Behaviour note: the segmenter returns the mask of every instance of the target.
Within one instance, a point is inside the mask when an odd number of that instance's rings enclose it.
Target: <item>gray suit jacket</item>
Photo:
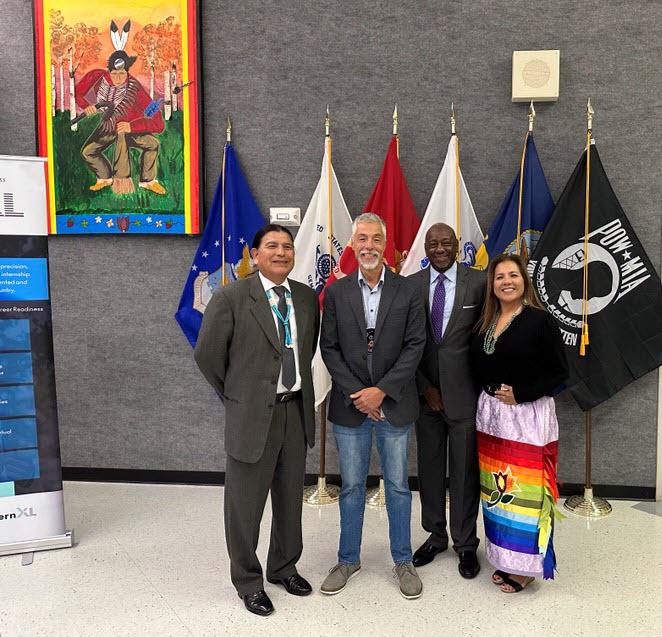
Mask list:
[[[430,385],[440,388],[445,411],[448,417],[454,420],[473,419],[475,415],[478,394],[479,392],[472,374],[470,360],[469,343],[483,306],[486,286],[486,276],[483,272],[458,264],[455,297],[452,312],[441,343],[437,344],[434,339],[430,315],[429,300],[430,268],[411,274],[409,280],[416,284],[419,295],[423,301],[427,318],[426,327],[427,338],[424,353],[416,375],[418,390],[421,395]]]
[[[332,284],[325,293],[320,344],[323,358],[333,380],[329,408],[329,419],[336,424],[347,426],[359,426],[367,417],[354,407],[350,394],[364,388],[376,386],[386,393],[382,407],[385,416],[392,425],[401,426],[413,422],[418,416],[419,404],[415,381],[416,369],[422,355],[425,342],[425,318],[423,306],[418,290],[405,278],[393,273],[387,268],[380,300],[375,331],[375,344],[372,356],[372,378],[367,367],[366,325],[361,291],[358,282],[358,271]]]
[[[225,446],[227,454],[242,462],[255,463],[262,457],[270,426],[281,365],[280,341],[270,306],[259,277],[254,275],[219,288],[212,297],[206,309],[195,351],[195,360],[208,381],[222,397],[226,409]],[[317,295],[304,284],[289,279],[296,320],[299,363],[302,388],[303,418],[307,443],[312,447],[315,439],[314,396],[311,372],[311,361],[316,348],[319,329],[319,307]]]

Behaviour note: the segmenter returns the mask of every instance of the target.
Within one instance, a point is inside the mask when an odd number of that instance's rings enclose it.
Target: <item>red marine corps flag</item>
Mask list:
[[[362,212],[372,212],[382,218],[386,226],[386,244],[384,259],[388,266],[397,272],[403,263],[418,231],[420,224],[399,160],[399,138],[397,132],[397,105],[393,115],[393,132],[381,173]],[[337,279],[352,273],[358,266],[353,250],[347,249],[343,253],[338,266],[328,280],[327,286]]]
[[[659,277],[627,218],[609,182],[596,147],[591,141],[582,155],[562,194],[528,265],[538,297],[557,320],[565,343],[571,377],[566,384],[582,410],[586,411],[608,399],[629,383],[662,365],[662,289]]]

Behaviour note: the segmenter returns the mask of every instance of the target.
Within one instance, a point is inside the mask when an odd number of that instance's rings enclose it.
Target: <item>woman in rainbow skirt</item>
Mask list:
[[[556,479],[558,441],[558,426],[552,392],[567,379],[567,367],[561,335],[554,318],[544,310],[536,298],[524,262],[519,256],[503,254],[494,258],[489,265],[485,305],[481,319],[471,343],[472,362],[477,380],[483,388],[479,398],[476,419],[481,489],[487,558],[496,569],[491,579],[505,593],[519,592],[537,577],[553,578],[556,561],[553,546],[555,504],[558,494]]]

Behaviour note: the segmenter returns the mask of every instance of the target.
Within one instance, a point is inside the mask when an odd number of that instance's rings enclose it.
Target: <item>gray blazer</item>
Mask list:
[[[206,309],[194,355],[197,363],[205,377],[221,396],[226,410],[225,447],[228,454],[240,462],[255,463],[262,456],[269,431],[281,365],[280,341],[270,306],[259,277],[253,275],[217,289]],[[314,395],[311,372],[311,360],[316,349],[319,330],[319,305],[316,293],[304,284],[288,279],[292,294],[296,322],[304,424],[307,443],[312,448],[315,438]]]
[[[486,287],[486,273],[458,264],[455,297],[452,312],[441,343],[437,344],[434,339],[430,315],[429,300],[430,268],[411,274],[409,280],[416,284],[419,296],[423,301],[427,318],[426,332],[427,336],[424,353],[416,375],[418,390],[421,395],[430,385],[440,388],[445,411],[448,417],[454,420],[474,419],[479,391],[472,374],[469,350],[469,343],[483,306]]]
[[[380,300],[375,331],[375,344],[372,356],[372,378],[367,365],[366,325],[361,291],[358,282],[358,271],[332,284],[325,293],[320,344],[322,355],[333,381],[329,407],[329,420],[340,425],[358,427],[367,417],[354,407],[350,394],[364,388],[376,386],[386,393],[382,406],[385,417],[393,425],[402,426],[414,421],[418,416],[419,404],[415,381],[415,373],[425,345],[425,318],[423,304],[416,288],[405,278],[393,273],[387,268]]]

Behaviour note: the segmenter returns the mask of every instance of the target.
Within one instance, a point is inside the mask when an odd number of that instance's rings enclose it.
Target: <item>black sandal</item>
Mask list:
[[[509,577],[509,573],[499,570],[495,570],[493,574],[492,575],[492,581],[494,584],[499,586],[504,583],[505,579]],[[494,578],[495,576],[499,577],[501,581],[496,581]]]
[[[505,593],[519,593],[531,583],[535,578],[530,577],[527,583],[523,585],[518,582],[510,577],[506,576],[500,586],[500,590]],[[504,584],[508,585],[514,590],[508,591],[501,588]]]

